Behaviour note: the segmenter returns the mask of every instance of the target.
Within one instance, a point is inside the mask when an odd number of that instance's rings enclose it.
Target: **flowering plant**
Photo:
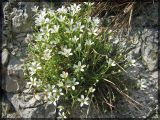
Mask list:
[[[36,12],[35,17],[35,32],[33,35],[33,41],[29,43],[29,54],[25,72],[26,74],[26,79],[29,79],[28,85],[36,91],[41,91],[45,93],[45,97],[46,101],[52,102],[59,110],[59,118],[66,118],[69,114],[69,108],[65,108],[65,106],[59,105],[59,101],[66,102],[71,105],[70,109],[77,104],[81,107],[88,106],[97,99],[104,102],[111,107],[111,103],[115,100],[114,90],[119,91],[126,91],[126,85],[125,80],[121,80],[123,73],[128,66],[129,65],[124,54],[124,49],[119,47],[115,49],[115,45],[111,39],[112,31],[101,27],[101,23],[99,17],[91,17],[92,3],[74,4],[76,3],[64,6],[55,10],[45,9],[38,11],[38,6],[32,9]],[[116,42],[117,47],[119,42]]]

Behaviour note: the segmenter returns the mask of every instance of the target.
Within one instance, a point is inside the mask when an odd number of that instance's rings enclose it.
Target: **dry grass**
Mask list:
[[[108,25],[114,29],[127,28],[129,28],[131,24],[132,18],[133,17],[141,12],[141,10],[145,11],[144,8],[146,8],[148,4],[155,4],[156,1],[154,0],[147,1],[147,0],[142,2],[133,0],[125,0],[117,1],[119,0],[110,1],[112,0],[107,0],[104,2],[101,1],[103,0],[92,0],[90,1],[95,2],[94,8],[92,14],[92,16],[98,16],[102,18],[108,17],[109,20],[110,18],[110,25]],[[68,0],[68,1],[80,3],[83,1],[81,0]]]

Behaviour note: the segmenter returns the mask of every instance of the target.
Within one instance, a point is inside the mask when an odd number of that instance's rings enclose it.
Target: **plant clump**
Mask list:
[[[127,92],[127,82],[123,79],[123,75],[127,67],[132,64],[128,61],[127,61],[124,48],[119,46],[119,41],[113,41],[111,35],[112,37],[112,31],[107,28],[102,28],[100,19],[97,17],[91,17],[92,7],[93,4],[88,2],[79,4],[68,4],[61,7],[55,10],[48,9],[38,10],[38,7],[34,7],[33,10],[36,14],[35,15],[35,31],[33,34],[33,40],[29,42],[28,49],[28,57],[26,61],[25,73],[28,84],[30,88],[35,90],[35,92],[39,91],[44,92],[46,101],[49,101],[55,105],[58,109],[58,118],[65,118],[70,115],[70,111],[76,104],[80,107],[87,107],[93,102],[97,100],[101,102],[96,104],[104,103],[111,107],[111,103],[115,101],[116,96],[117,92],[121,94]],[[66,103],[71,107],[65,107],[59,103]]]

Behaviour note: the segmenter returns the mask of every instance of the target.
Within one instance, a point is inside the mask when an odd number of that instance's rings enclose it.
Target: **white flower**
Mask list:
[[[71,81],[72,90],[75,90],[75,85],[78,85],[79,83],[80,82],[76,82],[76,78],[72,78],[74,79]]]
[[[51,54],[52,50],[48,49],[44,50],[44,53],[42,59],[47,60],[48,60],[52,57]]]
[[[59,81],[57,85],[60,87],[63,87],[64,85],[62,81]]]
[[[49,25],[48,24],[40,28],[41,33],[40,34],[44,37],[40,40],[44,41],[48,40],[49,32]]]
[[[68,77],[68,72],[63,71],[62,74],[60,74],[61,77],[65,79]]]
[[[78,65],[74,65],[73,68],[75,68],[75,72],[81,72],[79,71],[83,72],[85,67],[86,67],[86,65],[82,65],[80,60],[78,63]]]
[[[58,101],[60,96],[55,93],[51,92],[47,92],[47,99],[53,102],[53,103],[56,107],[57,103],[56,102]]]
[[[36,73],[36,72],[38,69],[42,69],[42,67],[41,67],[39,62],[38,64],[35,60],[34,63],[33,61],[29,67],[29,72],[31,76]]]
[[[35,6],[30,9],[34,12],[37,12],[39,7],[40,6]]]
[[[76,82],[76,78],[73,78],[73,80],[67,80],[66,82],[66,86],[67,88],[71,87],[73,91],[74,89],[75,91],[75,85],[78,85],[79,83],[80,82]]]
[[[100,24],[100,19],[97,17],[95,17],[92,19],[93,23],[94,26],[98,26],[99,22]]]
[[[85,105],[89,105],[89,98],[88,97],[84,98],[84,95],[81,95],[81,98],[78,98],[78,100],[80,103],[80,105],[81,107]]]
[[[30,85],[30,87],[35,86],[37,86],[38,80],[37,82],[37,78],[30,77],[30,82],[27,82],[28,85]]]
[[[79,10],[80,12],[81,7],[80,9],[80,4],[76,5],[75,3],[69,7],[68,6],[68,10],[72,13],[70,14],[73,15],[77,13]]]
[[[60,13],[67,13],[67,9],[63,6],[62,7],[57,9],[57,12]]]
[[[87,40],[85,43],[85,45],[90,46],[94,44],[95,43],[90,40]]]
[[[58,112],[58,115],[60,115],[56,118],[61,119],[66,119],[67,118],[65,113],[63,112]]]
[[[80,4],[76,5],[75,3],[69,7],[71,8],[69,9],[77,11],[80,10]]]
[[[45,91],[48,92],[52,92],[56,93],[57,89],[56,90],[55,85],[53,85],[47,84],[45,87]]]
[[[78,39],[75,35],[72,39],[72,40],[75,44],[79,39],[79,37]]]
[[[50,27],[49,32],[53,33],[57,33],[59,29],[59,25],[54,25],[53,28],[51,28]]]
[[[63,106],[59,106],[57,107],[61,113],[62,110],[64,110],[64,107]]]
[[[60,22],[64,22],[66,17],[67,16],[62,16],[61,14],[58,18],[58,19]]]
[[[65,46],[66,47],[61,47],[61,51],[58,52],[58,54],[61,54],[65,56],[65,57],[69,57],[69,56],[74,54],[72,52],[71,54],[71,49],[69,49]]]
[[[112,66],[116,66],[115,60],[114,62],[110,57],[108,63],[108,64]]]
[[[58,88],[57,94],[60,95],[64,95],[64,92],[63,94],[61,87],[59,90]]]
[[[70,21],[68,23],[70,26],[73,25],[73,19],[70,19]]]
[[[66,28],[66,33],[72,33],[78,29],[76,28],[78,27],[74,26],[75,27],[71,26],[68,28]]]
[[[89,90],[89,92],[93,93],[95,90],[93,87],[90,87]]]
[[[83,28],[86,26],[80,24],[82,23],[80,22],[75,23],[77,24],[77,28],[81,29],[80,30],[80,32],[83,32]]]
[[[55,11],[50,9],[49,8],[48,12],[51,16],[55,15]]]
[[[91,34],[95,35],[98,35],[97,31],[98,33],[98,28],[93,28],[93,26],[90,30],[89,28],[89,35],[93,35]]]
[[[42,11],[41,10],[38,16],[38,17],[35,18],[35,25],[37,26],[41,26],[45,21],[46,12],[44,8]]]

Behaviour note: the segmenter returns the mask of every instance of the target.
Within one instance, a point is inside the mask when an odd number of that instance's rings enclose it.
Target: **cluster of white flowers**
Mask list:
[[[34,37],[35,41],[34,47],[38,52],[34,52],[35,60],[28,65],[29,75],[30,75],[28,85],[33,88],[36,87],[44,91],[47,100],[52,102],[56,107],[58,102],[61,98],[65,100],[66,99],[73,99],[76,104],[80,104],[80,108],[86,105],[89,105],[90,101],[90,97],[96,90],[94,85],[100,81],[96,79],[93,84],[89,87],[84,90],[86,91],[79,91],[80,87],[82,87],[82,83],[84,84],[90,63],[88,63],[88,57],[95,59],[90,53],[97,44],[100,34],[99,33],[100,19],[97,17],[91,17],[87,12],[86,17],[80,15],[81,13],[81,9],[87,9],[83,8],[81,4],[74,3],[70,5],[64,6],[55,10],[43,9],[38,12],[38,7],[32,8],[32,11],[36,12],[35,25],[37,26],[38,30]],[[66,114],[63,106],[58,106],[59,111],[58,114],[60,119],[65,119],[67,115]],[[105,62],[111,67],[116,66],[116,62],[110,58]],[[86,2],[84,4],[86,7],[89,6],[91,7],[94,3]],[[77,91],[81,93],[76,96],[73,96]]]

